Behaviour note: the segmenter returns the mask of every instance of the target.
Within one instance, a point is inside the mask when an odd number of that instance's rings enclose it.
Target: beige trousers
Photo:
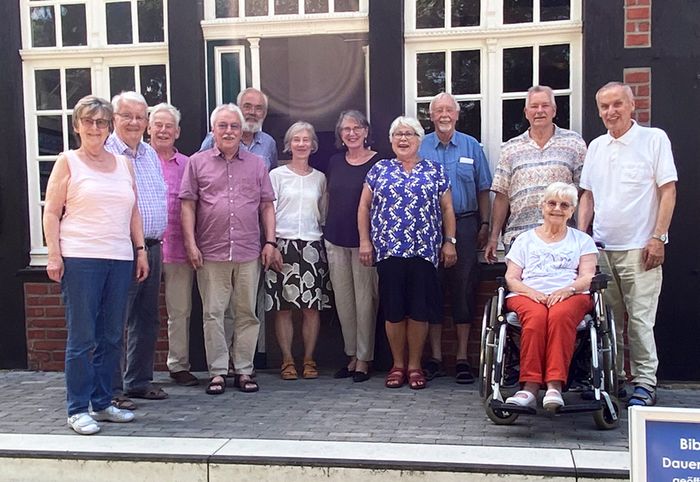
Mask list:
[[[360,361],[372,361],[374,357],[375,327],[376,323],[378,300],[378,280],[376,268],[363,266],[359,260],[359,248],[349,248],[341,247],[325,241],[331,281],[333,288],[336,308],[340,322],[344,341],[344,348],[345,354],[352,357],[356,356]]]
[[[224,375],[228,372],[229,342],[234,337],[232,358],[238,374],[251,374],[253,370],[253,362],[260,324],[255,312],[257,288],[261,267],[259,259],[243,263],[204,261],[203,265],[197,272],[197,279],[203,303],[203,323],[206,357],[210,376]],[[224,313],[230,304],[232,308],[233,320],[232,326],[224,321]]]
[[[628,313],[627,332],[632,380],[633,384],[654,388],[657,382],[656,373],[658,366],[658,361],[654,333],[658,301],[662,283],[662,268],[659,267],[646,271],[643,265],[641,248],[627,251],[603,251],[600,260],[602,270],[612,275],[612,279],[605,294],[606,301],[611,307],[616,324],[617,340],[617,363],[620,374],[624,376],[624,313]]]
[[[192,304],[192,291],[194,275],[194,271],[188,263],[163,263],[163,269],[165,284],[165,299],[168,316],[168,340],[169,344],[167,360],[168,369],[172,373],[190,370],[189,353],[189,341],[190,319]]]

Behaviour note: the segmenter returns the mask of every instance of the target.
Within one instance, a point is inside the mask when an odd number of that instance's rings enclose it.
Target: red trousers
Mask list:
[[[520,356],[520,383],[531,382],[540,384],[556,381],[566,382],[576,339],[576,328],[585,315],[592,307],[591,295],[577,294],[555,304],[549,308],[545,304],[538,303],[523,295],[506,298],[506,308],[517,313],[522,327]]]

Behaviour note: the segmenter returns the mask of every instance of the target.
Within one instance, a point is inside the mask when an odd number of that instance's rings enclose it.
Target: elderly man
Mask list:
[[[178,152],[174,145],[180,134],[180,124],[181,115],[178,109],[168,103],[161,103],[152,109],[149,119],[148,133],[150,137],[150,144],[158,154],[168,190],[167,204],[168,208],[168,224],[163,236],[162,251],[162,259],[165,284],[165,299],[168,316],[168,336],[169,346],[167,364],[171,377],[178,385],[193,386],[198,384],[196,377],[190,372],[189,353],[189,332],[194,272],[188,261],[184,246],[180,217],[180,207],[179,192],[184,171],[189,158]]]
[[[436,161],[443,165],[450,181],[457,225],[456,239],[457,263],[450,268],[439,267],[443,294],[448,286],[451,294],[453,317],[457,334],[457,349],[455,370],[457,383],[473,383],[474,379],[467,357],[468,341],[472,319],[475,312],[475,293],[477,282],[477,250],[483,247],[487,240],[489,212],[489,190],[492,180],[487,160],[477,139],[456,130],[460,107],[456,99],[449,93],[440,93],[432,99],[429,109],[435,131],[424,138],[419,151],[421,157]],[[431,324],[429,333],[432,356],[424,365],[425,375],[429,380],[445,374],[441,348],[442,324]]]
[[[235,383],[242,392],[255,392],[259,388],[253,374],[253,362],[260,323],[255,313],[256,296],[262,261],[265,269],[270,267],[281,268],[281,257],[276,247],[275,232],[274,194],[266,167],[261,157],[240,148],[243,115],[238,107],[232,104],[216,107],[210,117],[215,147],[192,155],[183,177],[180,195],[182,202],[182,222],[185,245],[190,263],[197,272],[197,279],[203,302],[203,320],[206,354],[210,379],[206,392],[213,395],[224,393],[228,368],[229,348],[228,342],[233,335],[233,357],[236,373]],[[233,333],[228,333],[224,321],[224,313],[229,305],[233,307],[234,322]],[[259,218],[262,223],[266,241],[261,250]]]
[[[617,82],[611,82],[600,88],[595,96],[599,115],[608,132],[592,141],[589,148],[580,183],[583,192],[579,210],[578,229],[587,230],[593,217],[593,238],[606,244],[601,259],[602,268],[613,276],[606,292],[606,301],[612,306],[617,332],[617,362],[624,380],[624,312],[628,314],[627,330],[632,380],[634,390],[627,405],[651,406],[656,404],[656,374],[658,363],[653,329],[662,282],[662,268],[670,223],[675,205],[677,175],[670,142],[664,130],[642,127],[632,120],[635,104],[630,86]]]
[[[498,260],[496,255],[498,239],[509,211],[510,213],[503,238],[504,245],[507,249],[517,235],[542,224],[541,205],[545,188],[552,183],[557,181],[572,184],[578,184],[586,152],[586,144],[578,133],[560,128],[552,122],[557,112],[553,90],[545,86],[533,86],[528,91],[524,112],[530,126],[526,132],[507,141],[502,148],[491,189],[495,194],[492,210],[492,218],[490,234],[485,250],[485,258],[490,264]]]
[[[276,167],[278,163],[278,157],[276,141],[268,134],[261,130],[268,111],[268,97],[258,89],[250,87],[243,90],[237,95],[237,104],[243,113],[244,119],[242,130],[240,147],[263,158],[268,171]],[[209,131],[200,148],[200,152],[212,148],[214,144],[213,133]]]
[[[127,156],[134,164],[138,198],[138,207],[143,221],[150,272],[148,277],[141,283],[134,282],[130,290],[127,311],[126,363],[124,373],[118,370],[115,375],[113,404],[119,408],[133,410],[137,405],[127,397],[159,400],[167,398],[167,393],[152,384],[156,343],[160,325],[159,300],[161,273],[161,242],[167,223],[167,190],[158,156],[153,148],[141,140],[147,125],[147,103],[141,94],[134,92],[123,92],[113,98],[114,118],[114,131],[108,138],[105,144],[106,149],[114,154]]]

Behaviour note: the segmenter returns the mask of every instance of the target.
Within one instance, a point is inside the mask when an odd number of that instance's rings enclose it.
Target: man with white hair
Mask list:
[[[654,333],[658,299],[662,284],[662,264],[664,260],[669,228],[675,204],[677,174],[670,142],[665,132],[660,129],[641,126],[631,119],[635,108],[633,93],[629,86],[619,82],[610,82],[599,89],[596,95],[598,114],[608,131],[591,142],[579,185],[584,189],[580,202],[578,227],[585,231],[593,219],[593,238],[605,244],[600,260],[602,269],[613,276],[605,293],[607,303],[611,305],[616,323],[617,339],[617,366],[624,381],[624,313],[628,313],[627,328],[631,372],[634,389],[627,406],[653,406],[657,403],[656,389],[658,361]]]
[[[130,289],[126,325],[126,362],[123,374],[121,368],[116,372],[113,385],[114,393],[113,404],[119,408],[133,410],[137,406],[128,397],[158,400],[168,398],[167,392],[152,384],[156,344],[160,325],[159,300],[161,273],[161,244],[167,221],[167,190],[158,156],[154,149],[141,140],[148,123],[147,112],[147,102],[141,94],[131,91],[114,96],[112,101],[114,112],[114,131],[105,142],[105,148],[114,154],[127,156],[133,163],[138,197],[138,207],[142,218],[150,271],[149,276],[141,283],[134,281]]]
[[[190,372],[189,353],[189,333],[194,271],[188,262],[184,246],[180,216],[180,206],[179,193],[182,177],[189,158],[179,152],[174,145],[180,134],[180,125],[181,115],[178,109],[167,103],[161,103],[153,108],[150,114],[148,130],[150,137],[150,144],[158,154],[166,183],[168,187],[168,224],[163,236],[162,257],[165,286],[165,299],[168,316],[168,348],[167,364],[171,377],[178,385],[193,386],[198,384],[197,378]]]
[[[259,389],[254,374],[254,358],[260,324],[255,312],[256,297],[261,267],[281,269],[281,258],[275,239],[274,193],[266,167],[262,158],[240,147],[243,114],[235,104],[225,104],[216,108],[211,115],[211,125],[215,147],[192,155],[184,174],[179,197],[182,201],[181,214],[184,239],[189,263],[197,272],[197,280],[202,298],[205,347],[210,380],[206,392],[212,395],[224,394],[229,363],[229,341],[233,338],[232,356],[235,368],[235,384],[242,392],[255,392]],[[231,304],[234,318],[232,333],[224,322],[224,313]],[[261,248],[261,224],[264,232],[264,243]]]

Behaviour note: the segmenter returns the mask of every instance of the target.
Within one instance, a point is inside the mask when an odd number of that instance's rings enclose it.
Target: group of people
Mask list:
[[[158,104],[148,113],[146,100],[136,92],[119,93],[110,103],[92,95],[80,100],[73,111],[73,127],[81,147],[60,155],[48,182],[44,215],[49,278],[62,284],[68,330],[66,369],[68,424],[79,434],[97,433],[100,421],[127,422],[133,420],[134,398],[164,399],[168,393],[152,384],[161,271],[164,275],[169,343],[167,366],[175,384],[199,385],[189,365],[189,320],[194,276],[202,299],[204,340],[209,377],[206,394],[224,394],[228,377],[241,392],[258,392],[254,358],[264,311],[274,311],[275,331],[282,355],[280,375],[285,381],[319,376],[314,354],[320,329],[320,311],[335,307],[341,327],[347,361],[333,376],[362,383],[371,377],[377,315],[383,319],[393,361],[384,386],[423,389],[432,378],[447,374],[442,355],[443,297],[449,292],[457,340],[455,375],[457,383],[475,382],[468,358],[470,323],[474,317],[479,249],[484,249],[487,262],[495,263],[501,233],[507,256],[508,308],[518,312],[522,325],[520,389],[507,403],[534,406],[539,389],[546,385],[545,408],[560,408],[577,325],[591,304],[587,292],[599,254],[587,230],[593,222],[593,238],[605,244],[600,263],[614,277],[607,292],[618,324],[618,343],[623,343],[623,318],[626,311],[633,390],[629,404],[655,405],[656,357],[653,330],[667,233],[674,206],[676,173],[668,139],[662,130],[639,126],[632,118],[634,99],[629,86],[612,82],[599,89],[595,101],[608,132],[587,146],[578,133],[555,126],[556,104],[551,88],[536,85],[528,91],[524,113],[531,127],[504,145],[493,178],[479,141],[456,130],[460,105],[450,93],[440,93],[430,102],[431,135],[413,117],[397,116],[388,132],[393,155],[383,156],[373,150],[369,123],[361,111],[342,111],[334,128],[339,153],[331,157],[323,173],[308,164],[319,143],[312,124],[296,121],[282,140],[291,160],[278,167],[277,142],[261,129],[269,108],[266,95],[254,87],[241,91],[235,104],[218,105],[210,116],[211,130],[199,151],[188,158],[175,149],[181,113],[171,104]],[[293,311],[300,311],[304,357],[298,366],[292,353]],[[578,230],[571,226],[578,201]],[[623,349],[618,349],[618,367],[623,368]],[[430,356],[422,359],[428,341]],[[148,130],[149,144],[141,139]]]

